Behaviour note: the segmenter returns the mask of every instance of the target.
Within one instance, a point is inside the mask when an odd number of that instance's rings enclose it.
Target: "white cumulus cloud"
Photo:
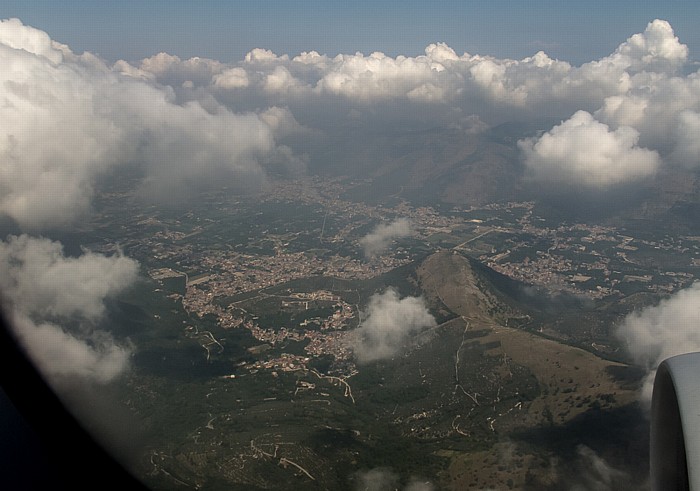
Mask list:
[[[650,401],[654,378],[658,365],[668,357],[700,350],[700,282],[696,282],[690,287],[679,291],[655,305],[630,314],[626,317],[617,330],[617,336],[626,344],[626,348],[636,362],[645,367],[649,373],[644,386],[643,395],[645,400]]]
[[[618,60],[620,59],[631,68],[635,70],[657,70],[664,71],[676,69],[687,60],[688,52],[687,46],[681,43],[675,35],[671,25],[665,20],[656,19],[648,24],[644,32],[633,35],[624,43],[620,45],[611,58]]]
[[[33,361],[50,382],[56,380],[56,377],[79,377],[92,382],[106,383],[114,379],[127,368],[131,353],[129,347],[117,344],[112,337],[102,331],[94,331],[87,335],[78,336],[68,332],[60,325],[48,321],[38,322],[16,311],[12,317],[13,328]]]
[[[423,329],[435,326],[437,322],[428,310],[423,298],[417,297],[406,297],[402,299],[397,291],[391,288],[380,294],[376,294],[371,297],[361,324],[353,333],[353,352],[359,363],[366,363],[392,357],[410,344],[411,336]]]
[[[660,164],[660,159],[657,152],[637,146],[639,135],[634,128],[622,126],[613,131],[606,125],[596,120],[591,114],[584,111],[578,111],[571,118],[557,126],[537,139],[520,140],[519,145],[524,155],[525,163],[535,180],[541,181],[574,185],[581,185],[596,189],[605,189],[618,184],[624,184],[651,176],[656,172]]]
[[[53,63],[57,64],[63,61],[63,55],[61,46],[52,41],[47,33],[24,25],[19,19],[14,18],[0,22],[0,43],[13,49],[22,50],[35,55],[41,56]]]
[[[601,107],[595,113],[596,118],[602,122],[615,126],[628,125],[638,130],[640,134],[640,145],[656,149],[664,155],[670,164],[682,165],[689,168],[697,167],[698,155],[697,150],[688,145],[687,133],[693,126],[692,113],[700,112],[700,73],[696,72],[686,76],[671,76],[647,73],[635,76],[632,80],[633,86],[623,94],[607,97]]]
[[[213,77],[213,85],[226,89],[232,89],[246,87],[250,84],[247,72],[242,67],[233,67],[225,70]]]
[[[98,179],[124,164],[141,165],[145,178],[141,193],[157,200],[227,183],[244,188],[261,180],[260,160],[275,150],[273,130],[255,113],[237,114],[215,103],[205,108],[198,102],[176,103],[173,91],[146,78],[122,75],[123,65],[113,71],[95,57],[84,55],[76,57],[66,48],[52,42],[46,34],[14,20],[0,21],[0,149],[0,213],[12,217],[24,230],[44,230],[48,227],[66,227],[88,212]],[[185,62],[162,53],[142,63],[141,72],[190,79],[192,74],[213,73],[212,64],[198,59]]]
[[[379,224],[369,233],[358,241],[366,256],[371,257],[382,253],[390,246],[392,241],[395,239],[407,236],[411,234],[411,226],[410,221],[406,218],[400,218],[388,224]]]
[[[66,375],[77,375],[99,382],[107,382],[126,369],[130,353],[129,349],[116,343],[109,334],[96,328],[105,310],[104,300],[121,292],[136,280],[139,268],[136,262],[121,255],[107,256],[86,252],[79,257],[66,257],[60,243],[24,235],[17,237],[13,236],[6,242],[0,242],[0,288],[9,319],[18,337],[39,367],[47,376]]]
[[[216,77],[223,70],[223,63],[206,58],[194,57],[186,60],[182,60],[178,57],[162,52],[149,58],[142,60],[139,67],[141,71],[152,74],[161,83],[169,85],[181,85],[186,82],[191,82],[197,85],[208,84],[212,77]]]

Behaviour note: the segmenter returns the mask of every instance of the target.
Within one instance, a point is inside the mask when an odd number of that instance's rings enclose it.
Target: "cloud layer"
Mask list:
[[[401,299],[397,291],[391,288],[380,294],[373,295],[370,299],[361,324],[353,333],[353,352],[359,364],[390,358],[409,345],[413,335],[423,329],[435,326],[436,322],[426,307],[424,299],[417,297],[406,297]]]
[[[217,101],[233,110],[249,110],[256,107],[279,106],[288,108],[298,121],[329,136],[348,127],[365,128],[368,135],[388,127],[460,128],[469,133],[510,121],[556,118],[563,122],[540,137],[522,142],[523,162],[534,181],[559,181],[601,191],[651,176],[664,165],[700,166],[700,150],[692,136],[700,119],[700,76],[697,72],[686,75],[689,49],[680,42],[669,23],[658,19],[649,23],[643,31],[630,37],[606,57],[577,66],[550,57],[541,51],[519,61],[469,53],[459,54],[442,42],[427,46],[423,55],[390,57],[380,52],[343,54],[331,57],[312,51],[293,56],[279,55],[258,47],[238,63],[226,65],[197,58],[182,60],[162,54],[143,60],[137,68],[122,62],[116,69],[172,87],[179,100]]]
[[[65,257],[60,243],[21,235],[0,243],[0,290],[4,296],[4,302],[17,335],[42,371],[50,377],[76,375],[98,382],[107,382],[123,371],[128,364],[129,348],[118,345],[109,334],[95,327],[104,314],[105,309],[104,300],[122,291],[136,280],[139,265],[134,261],[120,255],[109,257],[88,252],[77,258]]]
[[[392,240],[407,236],[411,234],[411,228],[410,221],[405,218],[400,218],[388,224],[379,224],[368,234],[359,240],[359,244],[363,249],[365,256],[370,257],[380,254],[390,247]]]
[[[188,79],[209,62],[181,61],[164,55],[143,65],[150,77],[126,76],[90,54],[76,56],[66,47],[53,42],[47,35],[14,19],[0,22],[0,118],[0,213],[10,216],[25,230],[44,230],[48,227],[68,226],[88,211],[99,178],[127,164],[139,166],[144,176],[140,191],[144,196],[157,200],[180,196],[224,183],[244,188],[261,180],[261,164],[275,148],[273,129],[255,113],[236,114],[216,102],[205,105],[193,100],[178,105],[172,88],[159,85],[151,79],[174,73]]]
[[[658,304],[632,313],[626,317],[617,330],[617,335],[626,345],[635,362],[647,368],[649,372],[644,385],[643,396],[645,400],[650,401],[657,367],[665,359],[672,356],[696,351],[700,351],[700,282],[696,282],[690,287],[675,293]]]
[[[567,182],[602,189],[651,176],[664,165],[700,166],[700,148],[693,136],[700,125],[700,73],[682,74],[689,54],[667,21],[652,20],[643,32],[631,36],[608,56],[576,67],[540,52],[519,61],[457,52],[442,42],[427,46],[424,55],[391,57],[379,52],[346,54],[331,57],[312,51],[292,56],[257,48],[235,64],[195,57],[187,60],[162,52],[133,65],[122,60],[110,66],[88,52],[79,56],[44,33],[13,19],[0,22],[0,162],[0,212],[16,220],[25,231],[67,226],[88,211],[99,180],[126,165],[138,165],[144,176],[138,192],[157,201],[178,199],[210,187],[224,184],[245,189],[262,181],[267,163],[297,172],[305,170],[309,145],[350,138],[347,128],[363,128],[366,135],[388,127],[459,128],[472,133],[506,121],[557,118],[563,122],[536,139],[520,142],[525,166],[534,180]],[[268,112],[284,112],[287,123],[276,127]]]

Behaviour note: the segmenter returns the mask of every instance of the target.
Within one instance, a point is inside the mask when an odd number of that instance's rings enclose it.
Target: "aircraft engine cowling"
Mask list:
[[[668,491],[681,490],[700,491],[700,353],[690,353],[669,358],[660,364],[655,379],[652,400],[650,445],[650,455],[651,487],[653,491]]]

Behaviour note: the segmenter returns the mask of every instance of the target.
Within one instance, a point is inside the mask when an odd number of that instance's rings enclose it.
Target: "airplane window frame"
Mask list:
[[[5,469],[0,479],[0,488],[19,490],[40,489],[50,485],[53,490],[69,490],[96,489],[96,479],[103,479],[116,489],[143,490],[148,489],[114,459],[85,429],[65,406],[29,358],[14,334],[5,314],[0,310],[0,387],[17,413],[13,414],[13,407],[1,407],[0,416],[6,429],[12,424],[13,438],[2,438],[2,447],[11,446],[20,438],[27,446],[10,460],[13,467]],[[17,448],[2,448],[4,453],[16,452]]]

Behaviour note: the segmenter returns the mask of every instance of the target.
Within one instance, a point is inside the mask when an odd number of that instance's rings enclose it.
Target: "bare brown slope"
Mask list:
[[[625,365],[604,360],[587,351],[544,338],[534,333],[502,326],[492,313],[515,309],[503,293],[494,289],[474,260],[450,251],[441,251],[427,258],[418,269],[418,281],[427,299],[434,305],[443,305],[461,317],[468,330],[479,331],[484,334],[469,340],[485,347],[487,356],[498,363],[485,375],[472,360],[454,368],[459,374],[459,383],[468,392],[478,396],[480,404],[489,403],[489,397],[496,397],[490,404],[496,404],[511,396],[497,386],[506,387],[521,366],[535,377],[540,389],[539,395],[531,400],[513,400],[507,408],[501,407],[484,422],[501,439],[507,435],[514,450],[530,457],[524,458],[522,468],[503,471],[502,448],[498,445],[478,454],[455,454],[444,477],[446,486],[455,489],[483,486],[500,489],[509,478],[516,488],[526,488],[526,478],[542,487],[562,481],[568,471],[564,466],[538,465],[557,455],[555,446],[537,444],[540,434],[560,435],[558,444],[574,449],[581,441],[575,441],[580,421],[594,420],[590,430],[606,433],[607,420],[613,426],[615,416],[637,400],[638,393],[616,380],[611,373],[626,369]],[[623,440],[618,447],[615,442],[609,442],[611,458],[625,459],[626,444]],[[480,380],[486,375],[493,386],[487,392]],[[596,441],[593,437],[587,444],[595,447]],[[469,356],[465,349],[461,358]],[[492,467],[484,462],[494,462]]]
[[[433,302],[437,299],[454,313],[464,317],[479,318],[485,321],[490,319],[486,312],[495,304],[495,299],[492,294],[480,290],[477,286],[477,278],[468,260],[464,257],[451,251],[442,251],[428,257],[418,269],[419,282],[424,293],[429,300]]]
[[[511,287],[506,289],[513,290],[513,281],[456,252],[447,250],[435,253],[426,259],[417,270],[420,286],[429,301],[435,304],[439,301],[454,313],[466,319],[476,320],[491,325],[505,323],[505,319],[527,315],[517,308],[518,302],[500,290],[493,280],[499,277],[502,284]],[[483,273],[489,273],[492,278]]]

